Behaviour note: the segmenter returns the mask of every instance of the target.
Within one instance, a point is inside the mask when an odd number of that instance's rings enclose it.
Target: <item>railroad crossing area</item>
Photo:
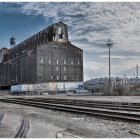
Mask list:
[[[59,94],[61,95],[41,95],[31,96],[27,95],[23,96],[14,96],[8,95],[4,96],[0,96],[0,123],[1,121],[0,130],[0,137],[6,137],[25,138],[23,137],[32,138],[131,138],[140,137],[140,96],[78,96],[70,96]]]

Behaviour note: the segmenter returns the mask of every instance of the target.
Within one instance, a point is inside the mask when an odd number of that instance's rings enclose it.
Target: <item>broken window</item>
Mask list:
[[[59,39],[62,39],[63,38],[62,34],[59,34]]]
[[[53,35],[53,40],[55,40],[55,32]]]
[[[62,34],[64,34],[64,28],[62,28]]]
[[[58,35],[59,39],[62,39],[63,37],[63,31],[61,27],[59,27],[58,30]]]

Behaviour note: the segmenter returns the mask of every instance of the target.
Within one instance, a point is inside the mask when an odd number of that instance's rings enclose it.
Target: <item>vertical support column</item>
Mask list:
[[[138,63],[136,66],[136,78],[138,78]]]
[[[108,84],[109,88],[108,86],[109,90],[109,95],[111,95],[111,72],[110,59],[110,48],[113,44],[111,40],[109,39],[106,44],[109,48],[109,83]]]
[[[111,73],[110,64],[110,48],[111,46],[109,44],[109,95],[111,92],[111,78],[110,80],[111,76],[110,78]]]

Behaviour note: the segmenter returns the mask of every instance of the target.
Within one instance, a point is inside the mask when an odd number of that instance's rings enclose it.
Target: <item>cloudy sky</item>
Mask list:
[[[17,43],[23,40],[39,31],[56,22],[60,22],[61,21],[68,25],[69,33],[69,39],[72,43],[80,48],[84,50],[84,78],[85,80],[98,77],[108,77],[108,48],[106,45],[106,41],[110,38],[114,44],[111,50],[111,76],[116,77],[124,77],[125,74],[127,78],[128,77],[132,77],[136,70],[136,64],[140,64],[140,2],[134,3],[131,2],[127,3],[120,2],[118,3],[102,3],[92,2],[84,3],[80,2],[74,3],[70,2],[60,3],[61,2],[55,3],[35,3],[0,3],[0,47],[9,46],[9,38],[12,36],[16,37]]]

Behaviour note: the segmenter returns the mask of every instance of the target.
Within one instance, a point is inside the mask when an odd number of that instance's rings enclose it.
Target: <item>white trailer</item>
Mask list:
[[[32,92],[37,93],[48,92],[49,94],[53,94],[61,92],[71,91],[76,89],[78,86],[79,85],[83,84],[80,82],[75,82],[69,83],[71,82],[51,82],[49,83],[45,83],[33,84],[29,84],[15,85],[11,86],[11,92],[14,93],[26,93],[26,92],[30,93]]]
[[[21,85],[15,85],[11,86],[11,92],[14,93],[18,93],[29,92],[29,85],[27,84],[23,84]]]

